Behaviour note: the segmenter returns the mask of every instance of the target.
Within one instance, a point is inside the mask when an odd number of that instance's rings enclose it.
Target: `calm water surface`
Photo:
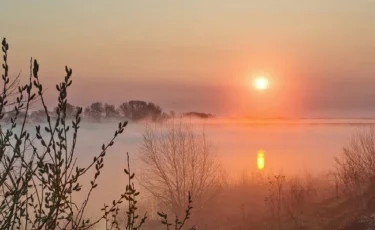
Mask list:
[[[256,158],[257,154],[260,149],[264,150],[266,166],[264,170],[275,171],[284,171],[284,173],[305,171],[314,172],[322,172],[331,169],[334,157],[338,155],[354,133],[359,130],[366,128],[368,124],[353,123],[348,121],[332,122],[332,120],[322,120],[318,122],[278,123],[258,124],[246,123],[227,123],[205,124],[205,129],[213,146],[213,152],[217,154],[222,164],[228,171],[235,172],[243,170],[256,170]],[[78,147],[80,153],[84,154],[84,160],[95,155],[99,149],[100,145],[111,136],[116,127],[116,123],[98,124],[83,123],[81,131],[81,139]],[[109,151],[109,160],[115,164],[123,164],[125,160],[125,155],[127,151],[131,155],[135,165],[138,147],[142,140],[142,132],[144,129],[144,124],[129,124],[124,133],[117,141],[113,149]]]
[[[250,171],[256,170],[256,159],[258,151],[262,149],[265,153],[265,171],[281,171],[286,174],[306,172],[315,173],[326,172],[332,168],[333,160],[340,153],[351,137],[356,131],[366,128],[367,124],[358,123],[369,123],[369,121],[359,122],[331,120],[326,121],[321,120],[312,122],[308,121],[287,123],[281,122],[264,124],[223,122],[212,124],[205,124],[205,130],[213,145],[213,150],[218,156],[227,173],[233,176],[238,175],[245,170]],[[99,178],[99,186],[89,205],[90,210],[99,210],[104,203],[109,203],[123,191],[126,181],[123,171],[126,161],[126,151],[130,154],[133,169],[137,169],[137,157],[138,147],[142,140],[142,133],[144,129],[144,124],[129,124],[122,135],[118,138],[113,147],[108,152],[104,162],[105,167]],[[88,123],[82,123],[79,135],[79,139],[76,150],[77,156],[79,157],[78,164],[83,167],[91,163],[94,156],[98,155],[102,144],[109,141],[117,127],[116,122],[98,124]],[[83,192],[78,195],[84,194],[94,173],[83,178]]]

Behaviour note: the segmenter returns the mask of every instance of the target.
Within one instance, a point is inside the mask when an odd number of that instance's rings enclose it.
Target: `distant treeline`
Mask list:
[[[95,102],[88,106],[83,109],[85,117],[93,121],[98,121],[108,119],[126,119],[135,122],[148,119],[157,122],[176,117],[191,117],[203,119],[212,118],[215,116],[207,113],[196,112],[178,113],[171,111],[167,113],[162,111],[161,107],[151,102],[147,102],[138,100],[132,100],[124,103],[117,107],[114,105],[109,104],[100,102]],[[41,110],[32,111],[29,117],[32,122],[41,122],[46,121],[46,116],[45,112],[42,108]],[[66,111],[66,118],[72,118],[74,117],[78,107],[67,102]],[[10,111],[6,113],[5,121],[10,122],[12,117],[15,115],[15,111]],[[58,108],[56,107],[53,111],[49,111],[51,118],[55,117],[57,113],[56,112]],[[21,111],[19,115],[23,115]]]

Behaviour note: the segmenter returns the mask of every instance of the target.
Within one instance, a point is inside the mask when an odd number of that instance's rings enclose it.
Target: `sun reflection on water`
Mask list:
[[[257,166],[258,170],[262,171],[264,169],[265,165],[265,155],[263,150],[259,150],[257,156]]]

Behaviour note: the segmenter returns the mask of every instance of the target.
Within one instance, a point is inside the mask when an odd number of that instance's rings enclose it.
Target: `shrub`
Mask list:
[[[359,131],[352,136],[348,145],[343,150],[342,154],[335,158],[336,177],[341,185],[343,191],[357,201],[356,203],[360,205],[364,205],[363,195],[370,183],[371,178],[375,177],[375,126],[370,126],[369,128]]]
[[[147,126],[143,136],[143,141],[140,147],[140,160],[142,164],[142,176],[141,184],[155,197],[172,212],[177,215],[182,213],[183,209],[186,205],[185,194],[190,191],[195,201],[196,206],[200,208],[210,199],[216,194],[220,183],[218,175],[219,165],[215,155],[212,151],[210,143],[207,138],[204,130],[200,131],[195,130],[193,126],[185,123],[181,120],[178,124],[173,121],[161,124],[153,127]]]
[[[14,105],[14,116],[10,118],[10,124],[3,128],[0,137],[0,229],[89,229],[101,221],[105,221],[107,229],[140,229],[146,220],[146,214],[141,219],[137,213],[137,198],[139,193],[135,188],[133,182],[135,175],[131,172],[128,158],[128,165],[124,171],[128,178],[128,183],[125,190],[118,198],[108,205],[104,204],[103,213],[98,219],[90,220],[85,217],[85,211],[93,192],[98,185],[97,181],[103,169],[106,154],[118,136],[123,132],[128,122],[120,122],[117,129],[107,144],[103,144],[101,149],[93,161],[84,167],[78,166],[75,151],[81,119],[82,108],[78,108],[70,125],[67,123],[68,97],[68,90],[72,83],[72,69],[65,67],[66,75],[63,82],[55,86],[58,92],[58,105],[56,109],[56,118],[52,119],[45,102],[43,87],[39,77],[39,65],[37,60],[30,59],[30,74],[27,84],[18,86],[18,93],[15,102],[9,102],[11,93],[10,88],[11,81],[8,73],[9,67],[7,62],[9,46],[6,39],[2,39],[3,63],[4,72],[2,76],[3,84],[3,89],[0,95],[0,121],[5,117],[4,108],[8,105]],[[31,103],[35,102],[36,98],[39,98],[44,111],[46,125],[35,125],[35,139],[25,126],[29,116]],[[75,200],[73,194],[80,192],[83,185],[80,181],[83,175],[94,172],[89,186],[89,190],[82,203]],[[127,207],[125,226],[119,226],[118,222],[119,205],[126,201]],[[174,224],[175,229],[181,229],[190,215],[191,205],[191,199],[189,195],[189,205],[183,221],[176,220]],[[168,229],[170,225],[167,216],[161,212],[162,222]],[[72,139],[68,140],[69,132],[73,133]]]

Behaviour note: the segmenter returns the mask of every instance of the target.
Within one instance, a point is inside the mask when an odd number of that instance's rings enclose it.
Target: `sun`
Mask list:
[[[255,78],[253,84],[256,89],[261,91],[265,90],[269,87],[269,83],[268,78],[261,76]]]

